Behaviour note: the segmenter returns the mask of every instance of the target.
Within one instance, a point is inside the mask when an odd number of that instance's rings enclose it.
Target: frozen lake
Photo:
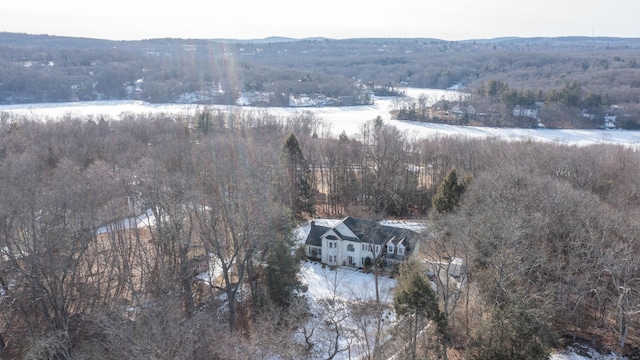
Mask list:
[[[264,108],[212,105],[207,107],[230,111],[241,109],[245,111],[266,112],[276,116],[285,117],[306,112],[311,112],[328,124],[332,135],[336,136],[343,131],[348,135],[357,134],[362,124],[379,116],[383,118],[387,124],[392,124],[408,134],[411,139],[436,135],[455,135],[478,138],[495,137],[508,140],[521,140],[548,141],[576,145],[585,145],[599,143],[616,143],[634,147],[640,146],[640,132],[621,130],[572,130],[550,129],[525,129],[458,126],[391,120],[389,110],[394,98],[377,98],[373,105],[344,107],[298,108]],[[16,115],[25,115],[45,121],[60,119],[66,116],[74,116],[83,117],[101,115],[117,120],[127,113],[148,113],[155,114],[162,113],[191,115],[205,106],[186,104],[155,104],[139,101],[98,101],[92,102],[28,104],[12,105],[0,105],[0,113],[8,113]],[[460,92],[449,90],[421,89],[410,88],[406,91],[409,96],[417,97],[422,94],[434,102],[441,99],[455,100],[461,96]]]

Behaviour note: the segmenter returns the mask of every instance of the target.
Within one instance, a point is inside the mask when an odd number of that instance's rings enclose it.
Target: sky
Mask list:
[[[76,0],[3,0],[0,4],[0,31],[120,40],[135,40],[155,38],[210,39],[261,39],[273,36],[281,36],[294,38],[323,37],[338,39],[351,38],[436,38],[446,40],[484,39],[514,36],[522,37],[591,36],[640,37],[640,27],[637,23],[637,16],[640,12],[640,0],[398,0],[383,2],[372,0],[332,0],[310,1],[288,0],[215,0],[209,1],[185,0],[166,2],[152,2],[137,0],[82,1]]]

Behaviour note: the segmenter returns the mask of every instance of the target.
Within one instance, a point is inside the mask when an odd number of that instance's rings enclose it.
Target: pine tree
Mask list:
[[[208,135],[213,129],[212,114],[210,110],[206,109],[196,114],[196,128],[200,133],[204,135]]]
[[[266,274],[267,290],[269,298],[276,305],[282,307],[288,307],[291,303],[295,296],[295,291],[300,288],[301,284],[297,276],[300,267],[299,258],[291,253],[291,248],[284,240],[280,239],[275,241],[273,245],[269,250],[267,258]]]
[[[282,149],[282,159],[285,172],[287,177],[286,181],[289,185],[287,191],[288,204],[292,211],[294,216],[298,217],[305,212],[313,215],[315,212],[315,206],[313,192],[309,179],[311,175],[310,170],[302,152],[299,142],[293,133],[289,133],[284,139]]]
[[[443,181],[439,186],[437,193],[432,197],[432,214],[435,215],[444,214],[452,212],[459,204],[461,196],[471,180],[471,176],[467,176],[461,184],[458,183],[458,176],[455,168],[452,168],[448,173]]]
[[[419,334],[427,325],[427,321],[430,320],[434,322],[438,333],[441,340],[446,339],[447,329],[447,324],[445,316],[439,309],[437,296],[426,274],[426,270],[421,267],[419,262],[414,259],[409,259],[400,265],[399,276],[394,297],[394,307],[397,315],[403,318],[403,322],[408,334],[409,341],[410,359],[417,359],[417,343]]]

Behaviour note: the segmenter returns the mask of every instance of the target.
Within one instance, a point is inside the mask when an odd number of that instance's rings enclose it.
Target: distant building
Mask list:
[[[617,127],[616,123],[617,115],[607,114],[604,117],[604,123],[603,128],[608,129],[613,129]]]
[[[531,118],[536,119],[538,118],[538,109],[526,108],[518,106],[515,106],[513,110],[513,116],[522,116]]]

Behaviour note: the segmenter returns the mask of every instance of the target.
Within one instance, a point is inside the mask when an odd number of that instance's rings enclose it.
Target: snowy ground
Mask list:
[[[620,130],[572,130],[495,128],[447,125],[391,120],[389,110],[394,98],[378,98],[373,105],[346,107],[292,108],[261,108],[241,107],[243,110],[262,112],[267,111],[273,115],[285,117],[311,111],[329,125],[332,135],[336,136],[343,131],[348,135],[357,135],[363,123],[380,116],[388,123],[394,125],[412,137],[418,138],[439,135],[456,135],[475,138],[495,137],[510,140],[529,140],[557,142],[576,145],[585,145],[597,143],[618,143],[635,147],[640,146],[640,132]],[[189,115],[194,114],[202,105],[168,104],[152,104],[140,101],[97,101],[95,102],[60,103],[0,105],[0,113],[8,113],[18,115],[27,115],[44,120],[55,120],[70,115],[84,117],[103,115],[112,119],[121,119],[123,114],[130,113],[155,114],[163,113]],[[413,97],[425,95],[434,102],[441,99],[452,100],[464,95],[460,92],[449,90],[419,89],[409,88],[406,93]],[[230,110],[241,108],[237,106],[214,106],[208,107]]]
[[[96,231],[96,235],[107,233],[114,231],[131,229],[148,227],[155,225],[155,217],[151,209],[147,209],[144,213],[136,217],[134,216],[122,219],[98,228]]]
[[[375,291],[374,276],[371,274],[366,274],[359,270],[348,268],[339,268],[332,270],[328,267],[322,267],[319,263],[307,261],[302,264],[300,275],[302,283],[308,286],[308,290],[305,294],[311,301],[315,302],[319,299],[337,299],[345,301],[375,300]],[[395,280],[387,277],[381,276],[379,279],[379,289],[385,296],[382,300],[388,303],[392,301],[391,297],[386,295],[391,294],[396,283]]]
[[[593,350],[589,350],[587,356],[578,355],[578,354],[570,349],[565,352],[561,353],[556,353],[551,355],[550,360],[621,360],[626,358],[617,355],[613,353],[609,354],[600,354]]]

